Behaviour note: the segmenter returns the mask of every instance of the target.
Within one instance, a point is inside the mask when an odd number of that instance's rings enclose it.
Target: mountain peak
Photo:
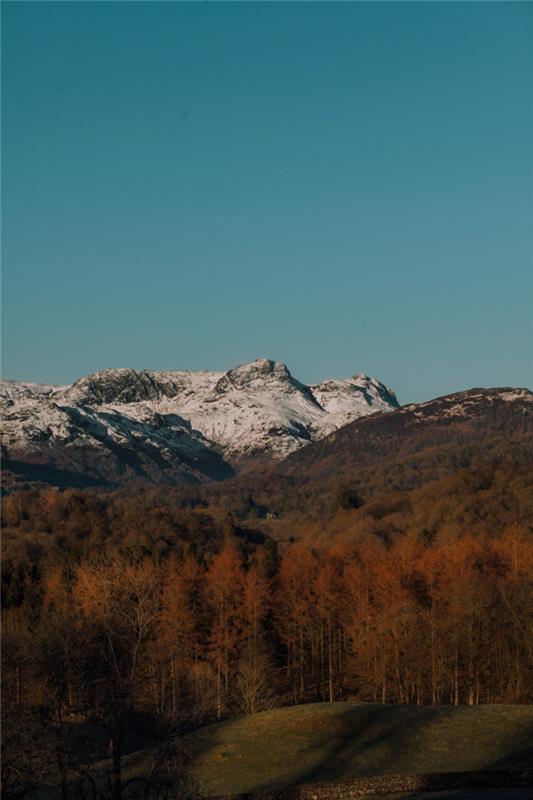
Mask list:
[[[103,370],[81,378],[71,385],[44,392],[27,384],[22,392],[12,385],[6,387],[5,443],[10,461],[46,463],[74,472],[90,462],[93,478],[101,475],[115,481],[130,479],[132,472],[158,481],[161,474],[173,479],[181,474],[194,480],[201,479],[202,469],[206,475],[226,475],[232,466],[259,459],[280,459],[359,417],[396,408],[398,400],[380,382],[365,376],[308,386],[295,379],[284,362],[259,358],[224,372],[151,371],[125,368]],[[124,459],[122,478],[117,453]]]
[[[284,363],[265,358],[259,358],[254,361],[242,364],[228,371],[233,375],[248,375],[253,377],[266,376],[271,376],[277,378],[291,378],[290,372]]]
[[[287,367],[284,363],[274,361],[269,359],[261,358],[254,361],[242,364],[227,371],[218,381],[214,389],[214,393],[220,394],[232,389],[243,390],[254,386],[257,387],[265,386],[272,382],[288,382],[292,381],[292,377]]]
[[[120,403],[131,403],[146,400],[156,400],[160,398],[161,392],[150,372],[143,370],[137,370],[130,368],[114,368],[96,372],[75,381],[68,390],[68,398],[76,401],[91,404]]]

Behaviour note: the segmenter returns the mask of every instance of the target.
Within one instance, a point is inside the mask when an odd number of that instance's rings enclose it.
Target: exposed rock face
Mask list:
[[[121,483],[135,477],[158,482],[197,481],[225,478],[234,473],[234,467],[255,459],[281,458],[360,416],[399,407],[395,395],[377,380],[359,374],[348,380],[328,380],[314,386],[307,386],[294,379],[285,364],[263,358],[224,372],[153,371],[126,369],[110,369],[81,378],[69,386],[57,387],[7,381],[2,381],[3,423],[3,445],[9,465],[33,465],[42,477],[46,469],[61,472],[67,485],[74,475],[93,483]]]

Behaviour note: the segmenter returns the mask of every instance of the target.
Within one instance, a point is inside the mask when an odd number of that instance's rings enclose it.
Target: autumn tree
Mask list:
[[[134,707],[137,693],[143,690],[148,679],[145,648],[156,636],[159,624],[160,588],[160,576],[153,563],[146,560],[128,563],[116,556],[105,560],[80,566],[76,574],[75,598],[79,612],[82,636],[86,642],[87,661],[85,665],[93,694],[92,701],[108,731],[110,742],[112,800],[121,800],[123,790],[122,761],[127,719]]]
[[[235,659],[242,628],[242,611],[244,584],[244,576],[239,555],[233,543],[229,541],[213,559],[206,575],[206,595],[209,609],[208,636],[210,657],[214,665],[216,676],[216,709],[217,719],[221,718],[230,690],[230,663]]]

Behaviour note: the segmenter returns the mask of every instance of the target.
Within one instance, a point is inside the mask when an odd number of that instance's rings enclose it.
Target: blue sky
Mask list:
[[[262,356],[285,361],[297,377],[308,382],[366,371],[394,387],[401,402],[418,401],[472,386],[533,384],[533,5],[526,3],[77,3],[3,3],[3,373],[6,377],[60,383],[106,367],[221,369]]]

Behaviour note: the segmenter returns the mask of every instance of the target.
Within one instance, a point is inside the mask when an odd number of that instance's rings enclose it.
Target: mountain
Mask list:
[[[360,374],[345,380],[328,380],[310,387],[296,380],[283,363],[262,359],[222,372],[155,371],[126,369],[110,369],[87,376],[67,386],[56,387],[9,381],[2,382],[4,468],[27,477],[63,485],[120,484],[136,478],[157,483],[198,482],[229,477],[239,468],[261,460],[280,459],[359,417],[398,408],[395,394],[377,380]]]
[[[512,525],[533,533],[533,393],[527,389],[473,389],[356,420],[278,462],[238,475],[231,480],[195,490],[182,490],[191,500],[201,498],[207,509],[226,510],[253,538],[272,537],[284,544],[294,538],[315,544],[352,543],[370,535],[388,543],[404,532],[446,542],[468,533],[499,536]]]
[[[158,483],[192,483],[210,479],[224,479],[235,472],[218,451],[177,414],[161,414],[147,404],[138,403],[134,415],[122,414],[118,408],[102,404],[97,407],[81,402],[76,404],[69,396],[69,390],[5,382],[2,387],[3,423],[3,465],[5,470],[23,475],[27,478],[63,486],[116,485],[135,478]]]
[[[384,488],[403,483],[420,484],[428,477],[438,477],[460,467],[468,467],[475,463],[507,463],[533,465],[533,392],[525,388],[494,388],[490,389],[472,389],[442,397],[417,405],[407,405],[389,414],[377,414],[365,419],[358,419],[325,437],[301,453],[293,453],[278,467],[278,472],[287,476],[305,474],[307,480],[325,480],[341,476],[365,474],[365,481],[373,483],[380,479]]]

